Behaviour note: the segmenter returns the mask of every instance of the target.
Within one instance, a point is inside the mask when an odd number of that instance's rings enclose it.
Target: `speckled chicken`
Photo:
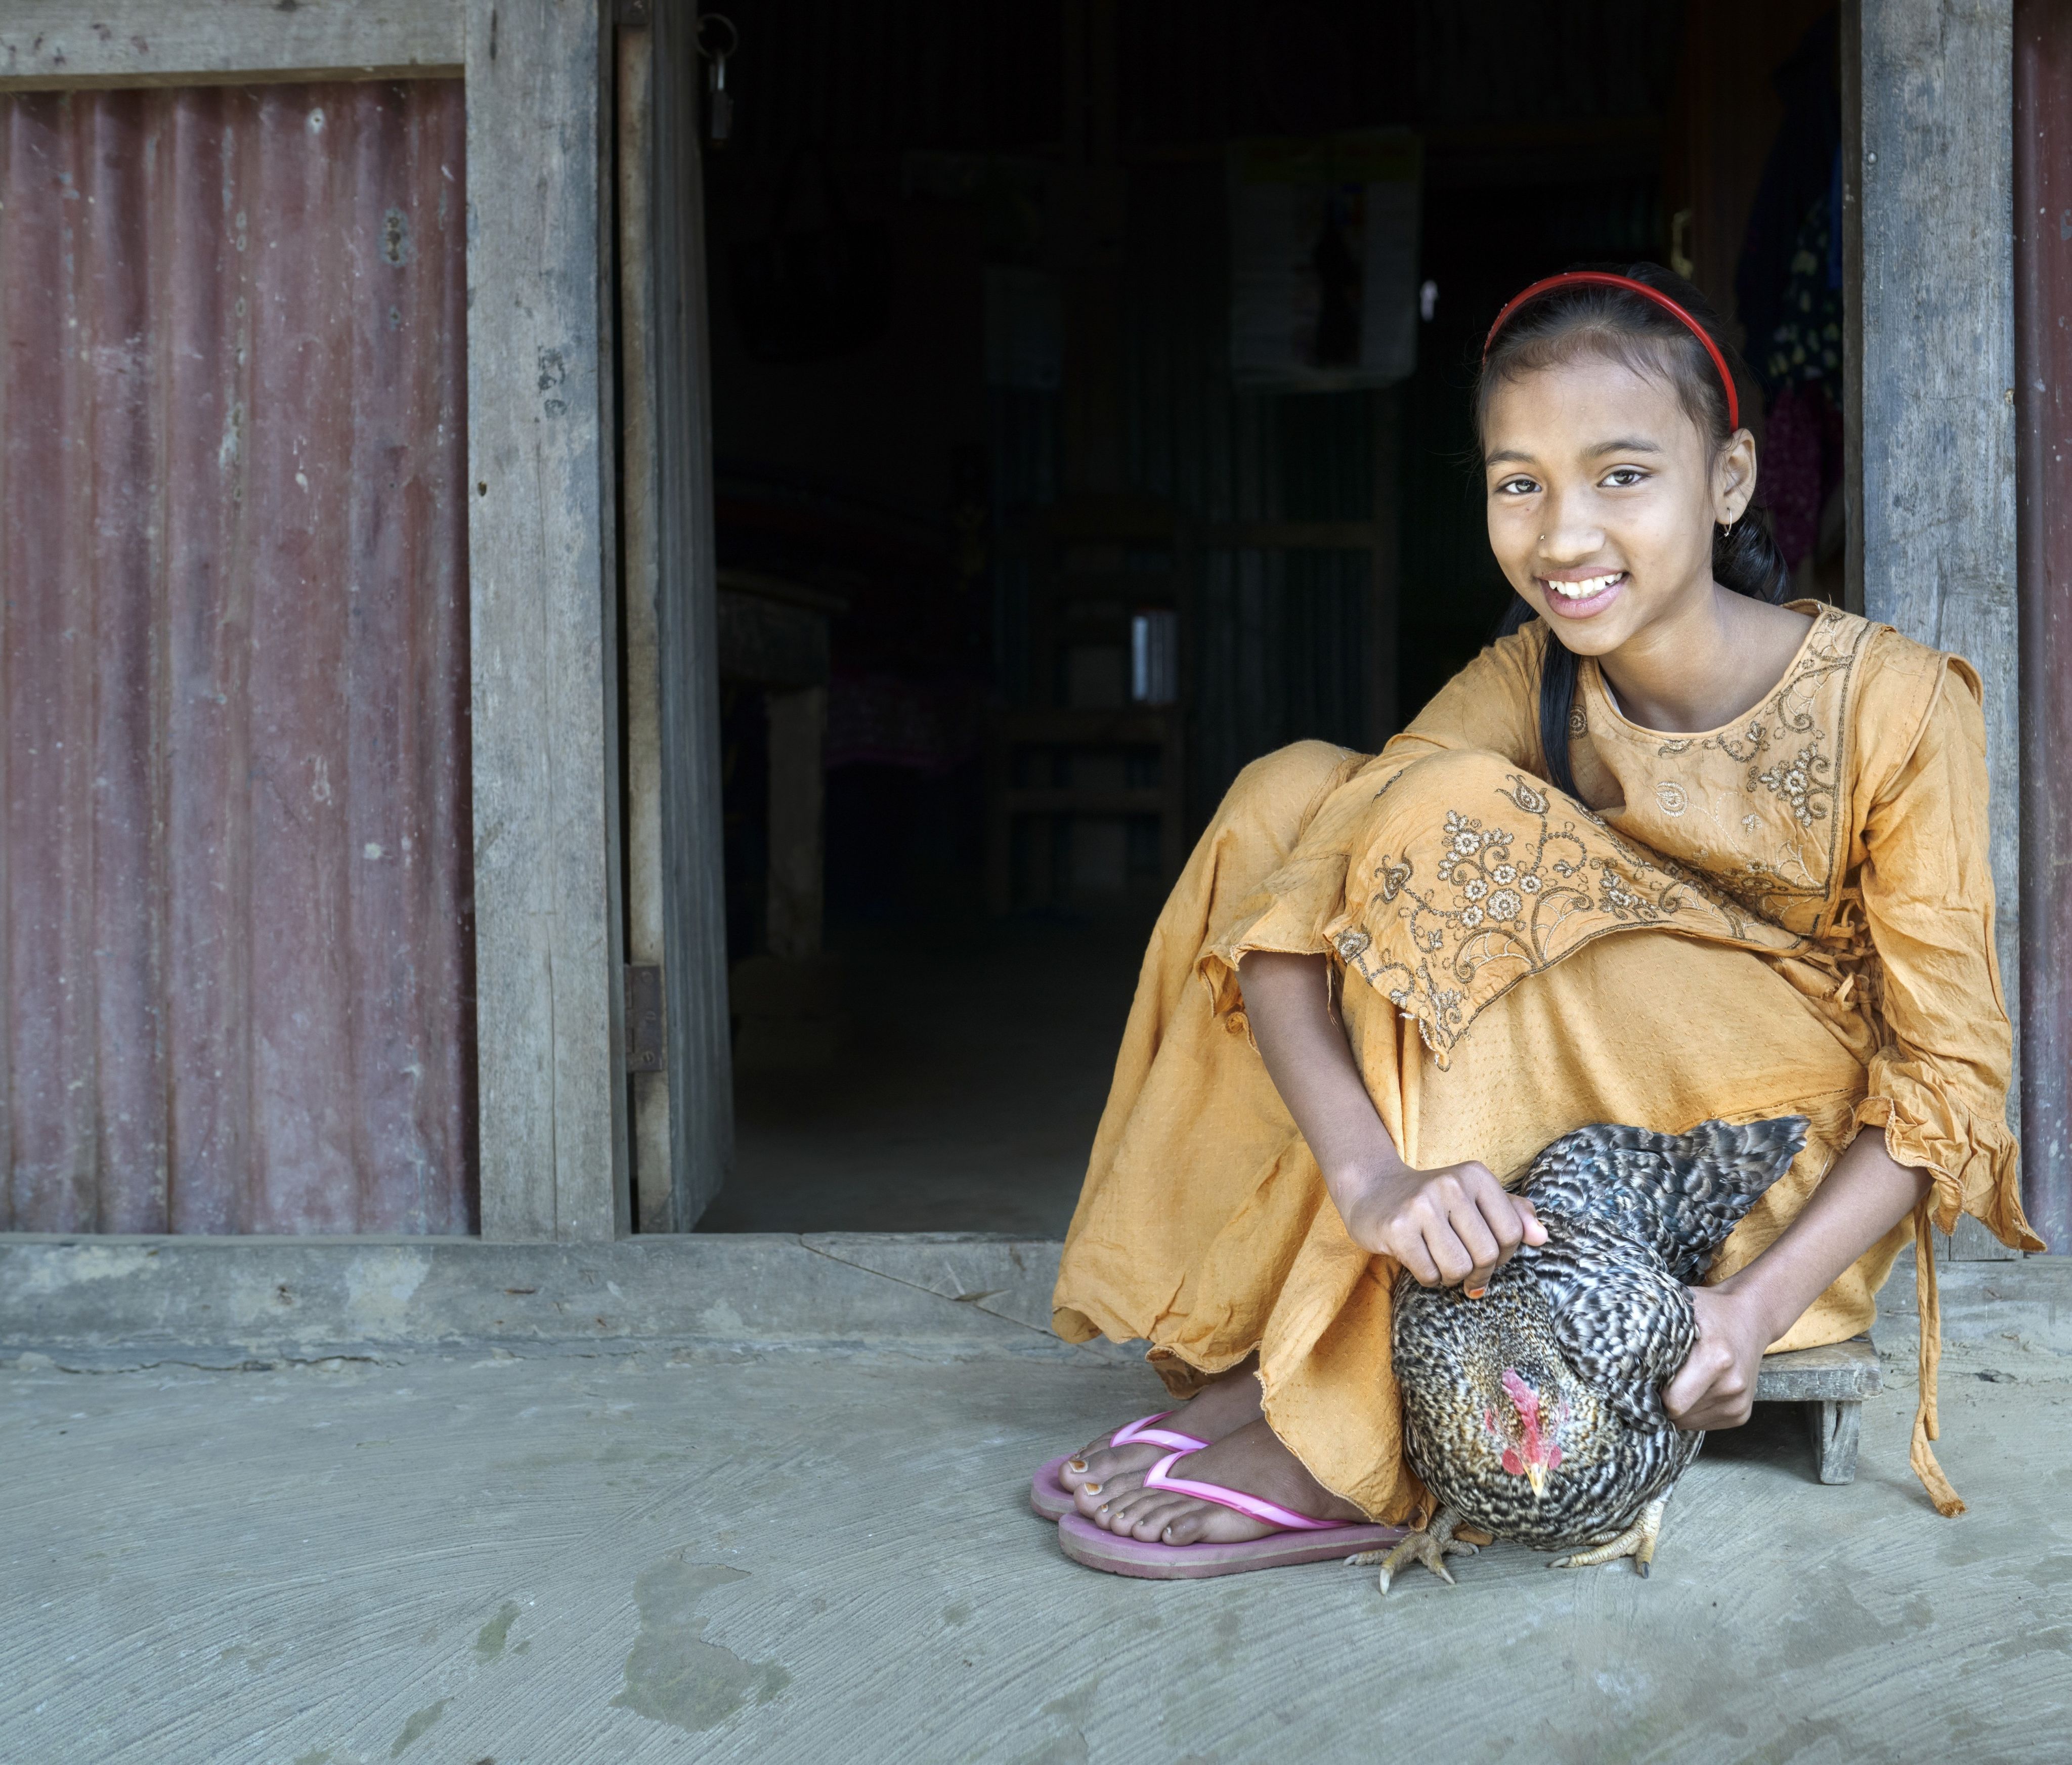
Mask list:
[[[1420,1560],[1450,1582],[1444,1557],[1473,1549],[1454,1534],[1463,1525],[1538,1549],[1568,1551],[1554,1566],[1580,1566],[1630,1554],[1645,1576],[1669,1496],[1704,1438],[1676,1428],[1663,1408],[1662,1387],[1684,1362],[1697,1337],[1689,1285],[1698,1281],[1735,1225],[1789,1165],[1805,1141],[1806,1118],[1791,1116],[1741,1125],[1710,1121],[1679,1137],[1618,1125],[1580,1129],[1544,1149],[1518,1184],[1548,1232],[1543,1246],[1520,1248],[1478,1299],[1400,1276],[1394,1293],[1393,1349],[1409,1460],[1442,1504],[1432,1524],[1389,1551],[1354,1560],[1381,1562],[1382,1590],[1406,1562]]]

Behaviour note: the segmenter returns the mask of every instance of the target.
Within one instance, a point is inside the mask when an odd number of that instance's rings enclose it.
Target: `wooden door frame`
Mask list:
[[[1995,938],[2004,995],[2016,1018],[2021,994],[2020,636],[2017,613],[2012,216],[2012,0],[1950,6],[1942,0],[1844,0],[1842,46],[1848,604],[1934,648],[1964,655],[1983,679],[1991,798],[1990,860],[1996,899]],[[2015,1256],[1968,1218],[1948,1243],[1960,1260]],[[2019,1121],[2021,1026],[2016,1021],[2016,1079],[2008,1102],[2011,1125]]]
[[[688,1231],[721,1187],[733,1157],[733,1109],[721,800],[716,563],[713,535],[699,68],[689,0],[619,0],[615,57],[620,381],[626,399],[620,458],[624,547],[627,961],[659,966],[667,1034],[659,1068],[631,1075],[635,1206],[642,1232]]]

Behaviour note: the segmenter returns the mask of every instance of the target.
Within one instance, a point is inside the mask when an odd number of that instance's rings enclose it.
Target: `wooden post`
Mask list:
[[[2019,652],[2016,595],[2015,411],[2012,255],[2012,1],[1852,0],[1845,31],[1844,163],[1859,199],[1844,242],[1861,269],[1850,281],[1849,409],[1855,434],[1850,567],[1865,614],[1926,644],[1966,656],[1983,676],[1992,805],[1991,862],[1996,896],[1996,941],[2005,996],[2020,998],[2020,842]],[[1959,1257],[2013,1255],[1968,1220],[1952,1243]]]
[[[612,393],[603,258],[608,241],[602,105],[610,71],[596,0],[470,0],[467,16],[468,398],[474,806],[483,1231],[489,1239],[610,1239],[627,1227],[625,1091],[619,1076],[623,1006],[618,864]]]
[[[2014,190],[2023,749],[2031,763],[2022,771],[2022,1156],[2025,1208],[2037,1232],[2060,1254],[2072,1246],[2072,466],[2063,442],[2072,426],[2072,0],[2015,0]]]
[[[673,1225],[688,1230],[722,1186],[733,1157],[734,1129],[722,834],[717,573],[713,519],[699,67],[691,8],[672,2],[653,8],[654,187],[651,206],[655,282],[652,370],[656,404],[658,593],[667,1055]]]
[[[660,609],[660,516],[654,341],[652,36],[647,26],[620,22],[616,30],[615,161],[619,256],[622,602],[625,742],[627,960],[630,965],[666,965]],[[667,1068],[631,1074],[632,1175],[639,1229],[646,1233],[676,1229]]]

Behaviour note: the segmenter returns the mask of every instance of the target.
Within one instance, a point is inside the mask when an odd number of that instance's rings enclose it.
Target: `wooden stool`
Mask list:
[[[1880,1363],[1869,1337],[1864,1335],[1838,1344],[1765,1356],[1761,1364],[1756,1401],[1803,1403],[1815,1449],[1819,1482],[1827,1484],[1848,1484],[1856,1476],[1862,1401],[1881,1391]]]

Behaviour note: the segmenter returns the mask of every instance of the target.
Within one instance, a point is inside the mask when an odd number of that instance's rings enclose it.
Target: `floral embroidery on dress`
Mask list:
[[[1543,971],[1594,937],[1625,927],[1667,926],[1776,950],[1798,948],[1799,938],[1748,915],[1706,879],[1622,839],[1593,814],[1516,772],[1494,791],[1503,806],[1483,817],[1449,808],[1437,833],[1437,850],[1412,848],[1371,855],[1372,891],[1359,913],[1362,925],[1342,927],[1331,937],[1342,960],[1418,1023],[1423,1039],[1441,1060],[1483,1006],[1521,979]]]
[[[1786,675],[1759,706],[1733,726],[1709,736],[1660,736],[1629,724],[1614,724],[1612,739],[1643,740],[1652,771],[1672,760],[1677,776],[1633,779],[1627,788],[1639,794],[1625,826],[1628,833],[1692,868],[1749,911],[1802,934],[1815,932],[1842,880],[1847,833],[1845,793],[1855,666],[1874,627],[1832,608],[1823,608]],[[1617,771],[1616,755],[1599,736],[1600,755]],[[1759,800],[1731,808],[1737,790]]]
[[[1758,775],[1756,780],[1788,802],[1795,819],[1805,826],[1828,814],[1828,804],[1833,796],[1833,787],[1821,776],[1832,770],[1829,760],[1819,754],[1817,738],[1788,763],[1775,763]]]

